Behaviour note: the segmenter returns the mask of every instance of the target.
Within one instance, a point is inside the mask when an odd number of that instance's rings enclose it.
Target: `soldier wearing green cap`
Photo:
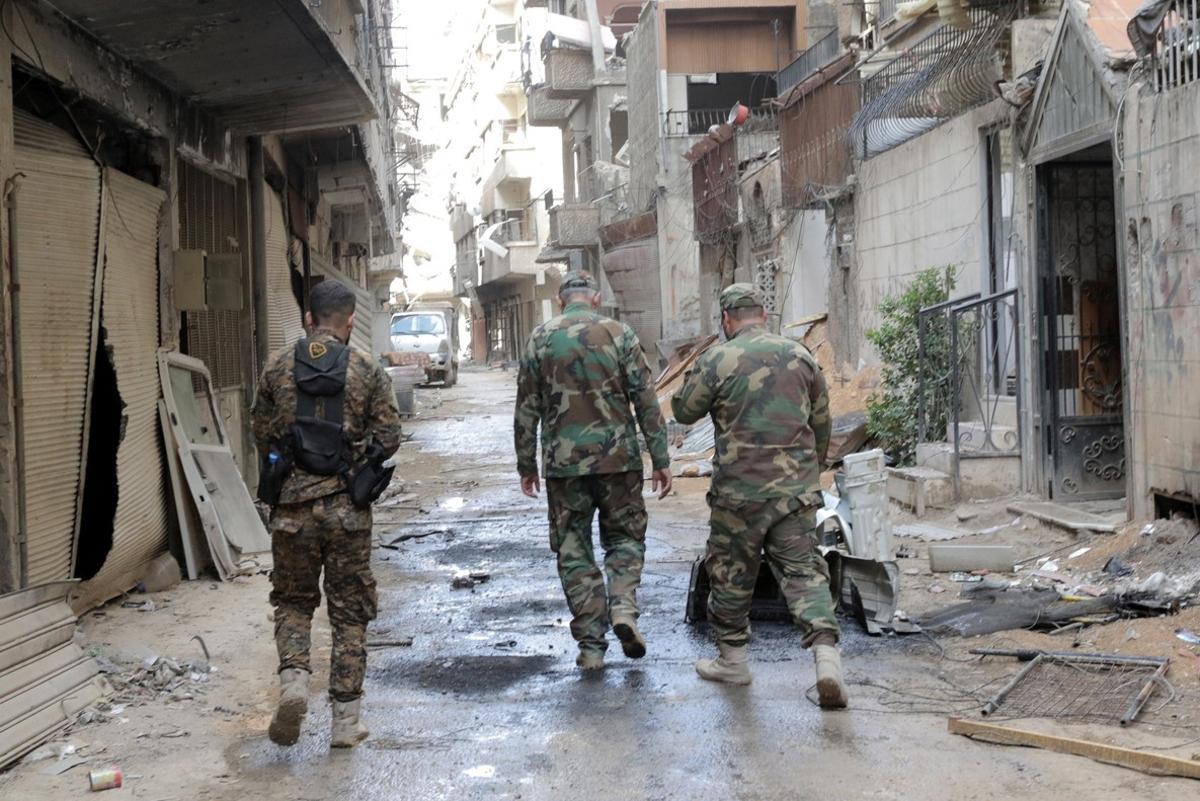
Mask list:
[[[689,425],[710,414],[715,428],[716,464],[709,496],[710,530],[705,561],[711,583],[708,610],[717,638],[720,657],[696,662],[697,672],[705,679],[736,684],[751,683],[746,651],[750,636],[749,613],[753,591],[764,554],[785,596],[791,615],[804,634],[803,644],[814,649],[819,700],[823,707],[845,707],[847,695],[836,645],[839,637],[827,566],[818,549],[815,512],[820,502],[819,477],[826,458],[831,430],[828,394],[822,372],[810,352],[802,344],[768,331],[763,297],[753,284],[736,283],[721,292],[722,328],[727,341],[703,353],[671,402],[676,420]]]
[[[562,313],[534,329],[520,363],[514,434],[522,492],[536,498],[540,488],[537,454],[539,423],[549,511],[550,544],[557,557],[559,574],[573,618],[569,627],[580,649],[576,664],[585,670],[602,668],[610,625],[628,658],[641,658],[647,646],[638,626],[637,592],[643,567],[647,518],[643,497],[643,467],[637,434],[639,425],[653,464],[652,488],[663,498],[671,489],[666,429],[645,355],[631,327],[599,314],[600,294],[596,280],[585,271],[570,271],[560,283],[559,300]],[[596,565],[591,523],[598,510],[605,572]]]

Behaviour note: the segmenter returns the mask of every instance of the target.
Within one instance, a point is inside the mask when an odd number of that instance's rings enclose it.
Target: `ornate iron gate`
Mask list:
[[[1049,165],[1043,173],[1040,209],[1043,234],[1042,268],[1043,386],[1049,415],[1046,448],[1051,460],[1051,496],[1062,499],[1091,499],[1123,496],[1125,489],[1125,451],[1123,427],[1123,384],[1112,163],[1066,162]]]

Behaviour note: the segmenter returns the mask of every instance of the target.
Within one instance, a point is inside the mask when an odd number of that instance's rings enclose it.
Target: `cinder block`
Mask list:
[[[930,544],[929,549],[930,570],[934,572],[945,572],[986,570],[994,572],[1012,572],[1015,564],[1015,552],[1011,545],[973,545],[946,543],[944,544]]]

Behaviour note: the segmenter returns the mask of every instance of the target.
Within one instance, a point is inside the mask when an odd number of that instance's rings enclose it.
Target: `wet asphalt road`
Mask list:
[[[691,663],[713,650],[706,631],[682,622],[689,566],[702,547],[704,534],[703,488],[693,488],[662,502],[650,501],[647,568],[639,597],[650,654],[640,661],[626,660],[614,638],[605,672],[585,675],[576,670],[567,612],[547,543],[544,501],[524,498],[517,487],[511,443],[512,373],[467,372],[454,390],[423,390],[423,401],[439,395],[443,402],[408,427],[415,439],[403,447],[400,470],[407,490],[376,511],[377,535],[385,544],[402,534],[426,535],[375,551],[381,615],[369,631],[372,641],[413,637],[413,646],[371,649],[365,707],[372,738],[354,752],[328,752],[328,709],[318,687],[300,744],[280,749],[254,731],[230,744],[225,756],[237,767],[240,797],[283,799],[795,799],[799,798],[966,799],[1081,797],[1082,787],[1088,800],[1160,797],[1158,780],[1070,757],[978,744],[945,733],[945,715],[916,715],[885,701],[866,682],[896,686],[937,685],[948,664],[937,661],[927,642],[868,638],[848,626],[844,652],[854,695],[850,712],[822,713],[803,696],[812,681],[811,661],[791,626],[756,624],[752,654],[755,683],[747,689],[709,685],[695,677]],[[454,575],[484,572],[491,578],[473,589],[452,589]]]

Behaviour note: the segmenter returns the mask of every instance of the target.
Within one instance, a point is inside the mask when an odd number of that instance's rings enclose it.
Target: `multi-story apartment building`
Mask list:
[[[344,279],[360,297],[354,344],[374,351],[372,319],[392,275],[377,260],[395,248],[394,235],[405,204],[395,184],[389,79],[393,18],[390,0],[212,0],[206,3],[162,0],[151,15],[138,3],[14,0],[0,8],[0,55],[8,66],[0,92],[0,176],[5,180],[10,214],[0,217],[0,234],[12,252],[0,285],[0,325],[13,333],[0,344],[0,591],[49,580],[80,578],[82,599],[107,597],[133,586],[147,562],[167,546],[169,507],[159,426],[158,351],[179,351],[202,361],[211,373],[215,406],[228,432],[232,454],[249,484],[256,482],[256,456],[247,423],[259,373],[269,352],[301,337],[308,289],[320,280]]]
[[[451,231],[455,246],[454,281],[456,293],[472,301],[472,356],[478,361],[515,359],[533,327],[554,314],[555,267],[537,261],[547,242],[550,227],[548,210],[562,194],[562,177],[557,158],[562,146],[558,131],[530,126],[522,76],[522,51],[535,46],[546,35],[546,11],[517,0],[498,0],[483,5],[462,64],[446,91],[445,106],[450,137],[446,148],[454,164],[448,201]]]

